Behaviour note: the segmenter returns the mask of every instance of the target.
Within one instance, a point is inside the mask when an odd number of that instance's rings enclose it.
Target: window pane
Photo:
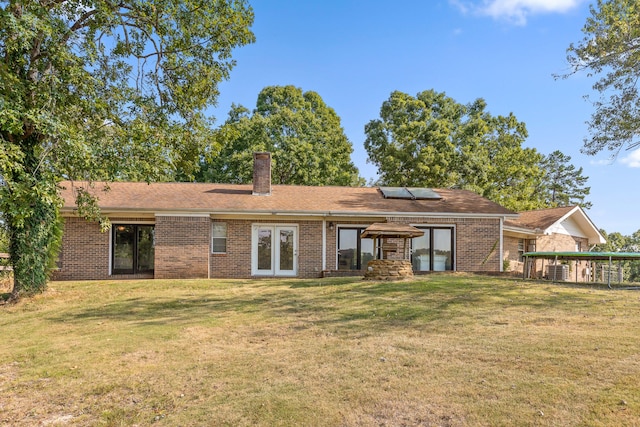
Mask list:
[[[434,258],[433,263],[433,270],[436,271],[452,270],[452,229],[433,229]]]
[[[430,247],[431,229],[420,229],[426,233],[422,236],[418,237],[412,239],[412,264],[414,271],[428,271],[431,269],[430,264],[431,257],[430,256]]]
[[[338,264],[338,270],[352,270],[357,269],[357,254],[358,230],[352,229],[339,229]]]
[[[258,229],[258,270],[272,270],[272,231],[269,229]]]
[[[137,261],[137,271],[152,271],[154,268],[154,226],[138,226],[138,237],[137,248],[138,252]]]
[[[282,270],[293,270],[294,268],[293,264],[294,252],[294,232],[291,230],[280,230],[280,250],[279,257],[280,255],[279,264],[280,264],[279,269]]]
[[[226,253],[226,238],[213,238],[212,241],[212,252],[215,253]]]
[[[134,254],[134,241],[135,237],[134,232],[134,226],[130,225],[116,225],[114,232],[114,263],[113,267],[114,271],[129,271],[133,272]]]
[[[226,238],[227,234],[227,224],[225,223],[214,223],[213,226],[212,232],[212,236],[216,238]]]
[[[366,238],[361,240],[361,268],[365,268],[368,266],[368,262],[374,259],[373,248],[373,239]]]
[[[227,223],[213,223],[212,228],[212,236],[211,249],[212,253],[226,253],[227,233]]]

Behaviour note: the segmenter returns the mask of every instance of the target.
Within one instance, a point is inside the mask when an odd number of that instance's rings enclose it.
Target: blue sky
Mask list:
[[[341,118],[343,127],[354,148],[352,160],[366,179],[376,177],[376,168],[367,162],[367,154],[363,147],[365,124],[379,116],[380,107],[395,89],[414,95],[429,88],[446,93],[460,103],[467,103],[479,98],[485,99],[492,115],[505,115],[511,112],[528,126],[529,137],[524,145],[546,154],[558,149],[572,158],[571,163],[584,169],[584,175],[589,177],[593,207],[586,212],[599,228],[631,234],[640,228],[640,201],[631,191],[640,172],[640,152],[623,151],[614,162],[607,151],[590,157],[580,153],[592,107],[582,96],[590,93],[594,80],[583,74],[557,81],[552,75],[567,72],[566,50],[570,43],[580,41],[583,36],[581,30],[589,13],[589,0],[407,0],[403,2],[332,0],[253,0],[256,43],[236,50],[233,55],[237,63],[229,81],[220,84],[221,95],[213,112],[219,125],[224,121],[232,102],[253,109],[260,89],[272,85],[294,85],[305,91],[316,91]]]

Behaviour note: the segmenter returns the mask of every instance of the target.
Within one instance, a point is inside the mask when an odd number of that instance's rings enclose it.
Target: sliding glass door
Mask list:
[[[412,239],[412,265],[414,271],[442,271],[453,270],[454,266],[454,237],[453,228],[449,227],[425,227],[415,226],[425,232],[423,236]]]
[[[113,225],[112,246],[112,274],[119,274],[152,273],[154,270],[154,225],[149,225],[127,224]]]

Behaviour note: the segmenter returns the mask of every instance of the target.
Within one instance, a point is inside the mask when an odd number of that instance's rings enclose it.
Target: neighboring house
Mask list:
[[[520,212],[519,218],[506,220],[504,224],[504,259],[508,262],[510,271],[523,272],[524,265],[522,255],[526,252],[584,252],[589,251],[592,245],[605,243],[605,239],[594,224],[579,206],[571,206]],[[567,264],[565,273],[570,273],[571,280],[580,281],[589,280],[589,266],[587,262],[574,261]],[[542,271],[542,262],[532,267],[539,270],[529,276],[543,277],[549,275],[548,266]]]
[[[446,189],[425,189],[271,185],[271,159],[269,153],[255,153],[253,185],[241,185],[198,183],[146,183],[118,182],[107,184],[99,183],[85,189],[97,196],[102,213],[111,220],[111,231],[101,232],[97,223],[87,222],[76,215],[74,192],[79,185],[68,182],[62,183],[64,230],[62,250],[54,280],[136,278],[243,278],[276,276],[310,278],[341,274],[361,274],[373,256],[373,240],[360,238],[362,231],[373,223],[387,222],[412,225],[424,231],[424,236],[412,240],[412,264],[415,272],[432,271],[499,272],[503,264],[503,227],[506,220],[516,220],[517,214],[470,191]],[[394,243],[385,241],[375,247],[385,249]],[[382,255],[392,258],[393,252]]]

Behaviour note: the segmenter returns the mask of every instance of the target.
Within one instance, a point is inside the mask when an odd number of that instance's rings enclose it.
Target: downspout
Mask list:
[[[504,263],[503,261],[504,257],[503,242],[503,238],[504,234],[503,227],[504,217],[500,217],[500,227],[499,248],[499,255],[500,253],[499,262],[499,270],[500,272],[504,272]]]
[[[323,219],[322,224],[322,271],[326,271],[326,251],[327,245],[326,238],[327,240],[326,225],[326,219]]]

